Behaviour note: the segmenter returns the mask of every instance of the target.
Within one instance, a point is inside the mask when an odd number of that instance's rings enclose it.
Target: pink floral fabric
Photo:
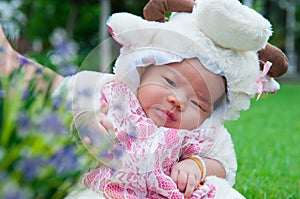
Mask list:
[[[209,152],[214,145],[216,137],[216,127],[199,128],[192,131],[158,127],[146,116],[135,95],[124,83],[113,81],[104,85],[101,94],[100,102],[102,111],[113,121],[115,129],[116,142],[111,142],[114,153],[111,153],[110,160],[106,164],[88,172],[83,178],[83,182],[86,186],[95,191],[102,194],[106,198],[146,198],[150,199],[159,198],[171,198],[178,199],[184,198],[183,194],[178,190],[176,185],[170,177],[171,167],[181,159],[197,154],[201,156]],[[209,198],[214,198],[216,191],[216,187],[212,184],[204,182],[202,186],[196,189],[191,197],[204,199]]]

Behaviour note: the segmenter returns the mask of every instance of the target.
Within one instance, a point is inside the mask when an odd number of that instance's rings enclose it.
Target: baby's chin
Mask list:
[[[158,124],[154,122],[155,125],[159,127],[171,128],[176,129],[189,130],[193,130],[198,128],[200,126],[198,125],[193,126],[195,125],[188,126],[186,125],[174,124],[165,123],[161,124],[161,123]]]

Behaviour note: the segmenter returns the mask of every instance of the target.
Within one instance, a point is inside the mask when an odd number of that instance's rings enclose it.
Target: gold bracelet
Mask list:
[[[203,167],[203,166],[199,160],[197,158],[193,157],[188,157],[188,159],[190,159],[196,162],[200,170],[201,174],[201,180],[204,174]],[[201,185],[199,181],[198,187],[202,186]]]

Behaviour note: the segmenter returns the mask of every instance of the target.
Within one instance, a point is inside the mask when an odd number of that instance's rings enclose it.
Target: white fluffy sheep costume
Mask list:
[[[265,47],[269,38],[272,34],[271,25],[268,20],[252,9],[243,5],[237,0],[197,0],[192,13],[173,13],[168,22],[156,22],[144,20],[143,18],[127,13],[118,13],[114,14],[108,19],[107,24],[113,39],[122,45],[119,56],[116,61],[113,74],[90,73],[82,76],[91,76],[87,78],[78,77],[77,82],[72,86],[76,93],[85,88],[95,87],[94,84],[101,85],[94,89],[94,95],[100,89],[102,84],[108,81],[115,80],[119,80],[126,83],[135,92],[139,84],[141,74],[138,73],[137,67],[146,67],[150,65],[161,65],[181,61],[188,58],[198,58],[203,65],[211,72],[225,77],[227,85],[227,93],[228,103],[225,120],[238,119],[241,110],[247,110],[250,105],[250,99],[254,97],[257,93],[275,93],[280,87],[278,82],[266,75],[267,71],[261,71],[259,67],[259,61],[257,52]],[[73,104],[76,109],[85,109],[87,105],[94,104],[97,102],[85,101],[77,102]],[[72,94],[71,99],[77,100]]]
[[[225,112],[221,112],[225,120],[237,119],[241,110],[245,110],[249,108],[250,104],[250,99],[255,96],[258,92],[273,92],[279,89],[279,85],[274,79],[265,77],[266,71],[260,71],[259,62],[257,52],[265,46],[272,33],[270,22],[253,10],[243,5],[237,0],[197,0],[192,13],[173,13],[168,22],[152,22],[145,20],[140,17],[127,13],[121,13],[113,14],[109,19],[107,23],[112,36],[116,41],[122,45],[119,57],[117,58],[114,70],[114,74],[100,74],[90,73],[78,77],[78,81],[73,85],[78,92],[82,89],[90,87],[94,88],[94,101],[86,100],[77,101],[74,105],[79,112],[92,109],[97,108],[94,105],[98,99],[98,92],[103,83],[113,80],[119,80],[125,83],[134,91],[138,88],[140,81],[140,74],[136,67],[146,67],[150,65],[162,65],[174,62],[178,62],[188,58],[198,58],[203,65],[211,72],[225,77],[227,85],[227,95],[228,101]],[[217,194],[218,198],[244,198],[240,194],[233,190],[229,185],[222,181],[210,177],[211,181],[224,187]],[[92,198],[93,193],[86,191],[81,194],[76,194],[69,198]],[[100,195],[94,195],[96,199]]]
[[[123,46],[120,55],[117,60],[114,71],[118,79],[124,81],[134,89],[136,89],[139,83],[139,76],[135,66],[161,65],[173,62],[179,62],[186,58],[198,58],[205,67],[213,73],[222,75],[226,78],[229,103],[228,109],[226,113],[226,120],[238,118],[240,110],[245,110],[249,108],[251,98],[258,93],[258,87],[264,83],[260,81],[260,77],[264,76],[259,68],[259,63],[257,51],[265,47],[269,38],[272,34],[271,25],[268,21],[255,11],[241,4],[236,0],[197,0],[192,13],[174,13],[170,18],[168,22],[150,22],[132,14],[124,13],[113,14],[109,19],[107,23],[109,27],[112,37]],[[279,89],[279,84],[273,79],[267,78],[268,88],[263,89],[264,92],[273,92]]]

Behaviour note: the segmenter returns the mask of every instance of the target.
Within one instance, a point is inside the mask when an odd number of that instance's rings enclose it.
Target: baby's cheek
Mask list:
[[[207,117],[206,115],[201,114],[198,112],[194,112],[190,113],[186,115],[182,118],[182,126],[186,127],[183,129],[192,130],[199,127],[204,121]]]

